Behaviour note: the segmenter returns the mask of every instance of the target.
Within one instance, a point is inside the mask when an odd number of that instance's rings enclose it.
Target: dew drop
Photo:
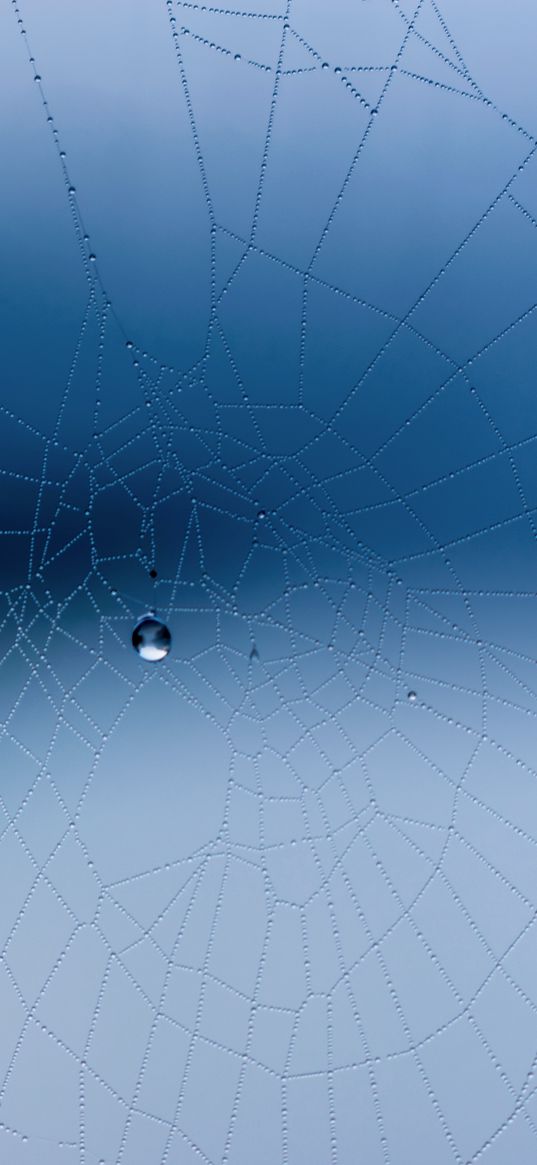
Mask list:
[[[257,514],[257,519],[262,520],[266,518],[266,510],[262,509],[260,509]]]
[[[144,661],[159,662],[167,656],[171,648],[171,635],[167,626],[152,614],[141,619],[137,624],[132,633],[132,645]]]
[[[411,703],[415,703],[417,699],[417,694],[414,690],[410,690],[407,695],[407,698]]]

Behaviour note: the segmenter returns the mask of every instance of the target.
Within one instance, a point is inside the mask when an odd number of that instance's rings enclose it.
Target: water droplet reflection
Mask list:
[[[133,630],[132,637],[132,645],[144,661],[159,662],[167,656],[171,648],[171,635],[167,626],[152,614],[141,619]]]

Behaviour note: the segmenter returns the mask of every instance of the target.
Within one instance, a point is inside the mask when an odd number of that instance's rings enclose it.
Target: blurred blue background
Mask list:
[[[537,15],[527,0],[262,0],[241,9],[195,3],[6,1],[0,10],[2,352],[0,467],[0,1157],[11,1165],[251,1165],[350,1165],[359,1158],[371,1165],[531,1165],[537,1141],[536,737],[537,125],[534,67]],[[159,665],[142,661],[131,648],[132,629],[150,609],[171,629],[172,651]]]

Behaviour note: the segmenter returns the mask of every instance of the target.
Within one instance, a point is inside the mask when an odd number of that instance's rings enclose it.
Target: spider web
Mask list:
[[[0,700],[1,1015],[0,1134],[3,1161],[47,1164],[243,1163],[528,1163],[536,1157],[536,1048],[535,519],[536,112],[525,68],[535,17],[527,4],[443,2],[263,0],[251,10],[190,3],[27,3],[3,5],[5,311],[3,329]],[[154,668],[131,651],[131,628],[153,608],[174,636],[171,656]]]

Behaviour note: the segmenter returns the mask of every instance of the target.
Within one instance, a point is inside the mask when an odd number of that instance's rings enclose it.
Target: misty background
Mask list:
[[[351,1165],[359,1156],[370,1165],[531,1165],[537,1137],[535,650],[536,637],[537,100],[533,81],[537,16],[528,0],[288,0],[256,0],[243,8],[191,3],[5,1],[0,8],[0,227],[2,262],[0,432],[0,1156],[12,1165],[277,1165]],[[151,610],[170,629],[172,650],[160,664],[143,661],[132,648],[133,627]]]

